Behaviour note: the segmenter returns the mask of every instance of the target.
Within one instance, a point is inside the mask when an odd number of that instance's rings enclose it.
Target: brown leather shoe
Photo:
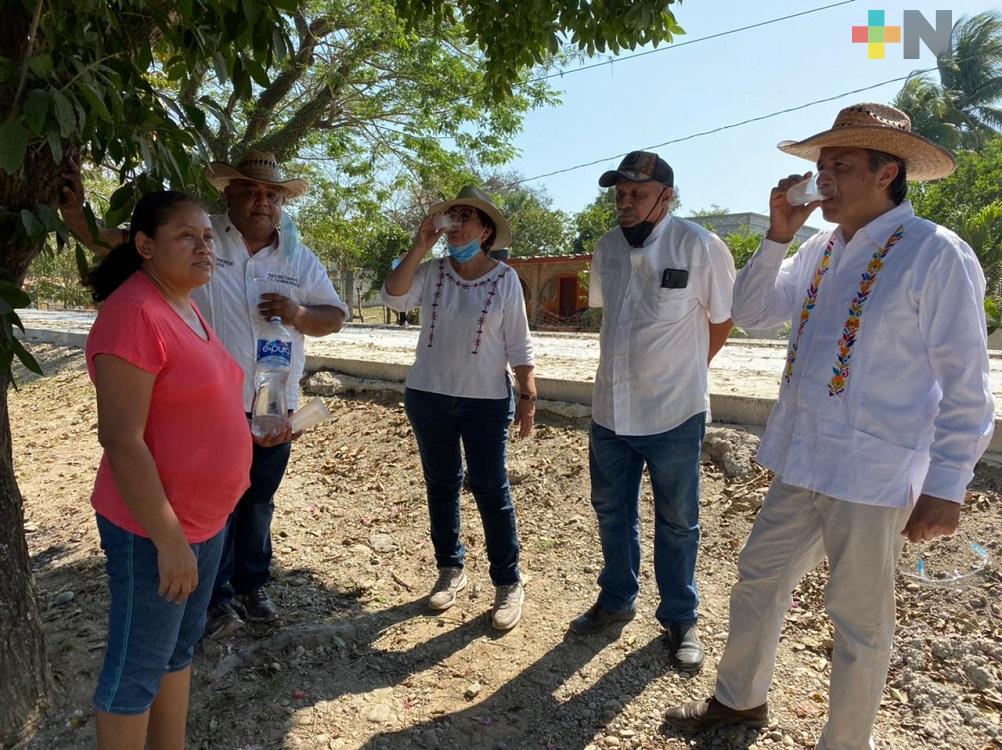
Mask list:
[[[668,709],[665,714],[665,721],[673,727],[690,732],[702,732],[736,724],[743,724],[760,727],[768,725],[768,705],[766,704],[744,710],[733,709],[719,702],[716,697],[712,696],[706,700],[695,701]]]

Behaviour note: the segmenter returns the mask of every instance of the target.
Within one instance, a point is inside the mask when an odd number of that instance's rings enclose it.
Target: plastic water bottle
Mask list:
[[[258,438],[283,429],[288,420],[286,389],[291,363],[291,336],[279,317],[273,317],[260,328],[257,340],[255,378],[256,390],[252,413],[252,433]]]

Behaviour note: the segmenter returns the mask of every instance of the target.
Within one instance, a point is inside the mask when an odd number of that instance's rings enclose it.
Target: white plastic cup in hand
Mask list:
[[[313,427],[321,422],[331,419],[332,415],[328,408],[321,398],[313,398],[297,410],[290,416],[289,421],[290,426],[293,432],[302,432]]]
[[[817,201],[823,201],[835,196],[837,192],[836,182],[826,172],[819,172],[802,181],[797,183],[787,190],[786,196],[790,205],[801,206]]]
[[[433,225],[436,230],[450,231],[457,228],[457,223],[452,216],[446,213],[436,214],[433,220]]]

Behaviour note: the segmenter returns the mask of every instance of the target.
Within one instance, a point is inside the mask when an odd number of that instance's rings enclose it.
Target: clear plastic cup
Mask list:
[[[293,432],[301,432],[311,428],[324,421],[331,419],[332,415],[325,403],[319,398],[311,399],[292,414],[289,418],[289,423]]]
[[[459,227],[459,225],[452,216],[446,213],[440,213],[435,216],[433,220],[433,225],[436,230],[450,231]]]
[[[830,174],[821,171],[794,185],[788,189],[786,196],[790,205],[799,206],[805,205],[818,200],[826,200],[837,195],[837,184]]]
[[[982,573],[986,571],[990,564],[990,554],[987,548],[977,542],[963,539],[946,538],[919,547],[917,554],[909,555],[907,551],[902,554],[904,569],[901,574],[906,581],[928,587],[954,589],[961,589],[979,582]]]

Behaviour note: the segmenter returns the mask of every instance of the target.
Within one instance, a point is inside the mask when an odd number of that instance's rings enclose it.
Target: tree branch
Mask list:
[[[300,47],[291,58],[289,66],[272,81],[270,85],[261,92],[253,108],[243,137],[237,147],[245,148],[262,137],[270,124],[274,110],[289,93],[309,67],[316,47],[333,28],[329,19],[325,17],[318,18],[308,25],[301,14],[296,15],[296,26],[300,31]]]
[[[24,56],[24,60],[19,81],[11,103],[11,112],[15,110],[26,85],[27,78],[29,67],[28,62],[32,56],[44,0],[38,0],[32,21],[28,37],[28,41]]]

